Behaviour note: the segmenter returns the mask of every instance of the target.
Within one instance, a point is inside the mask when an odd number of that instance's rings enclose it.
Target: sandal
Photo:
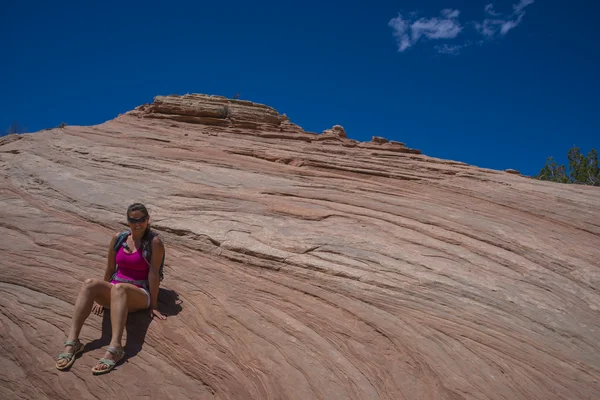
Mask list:
[[[65,353],[60,353],[57,358],[57,362],[56,367],[59,370],[64,370],[68,368],[73,364],[75,360],[77,355],[83,352],[84,348],[83,344],[82,344],[78,338],[74,341],[66,341],[64,346],[72,346],[73,352]],[[64,365],[60,366],[58,365],[58,361],[62,359],[67,359],[68,363]]]
[[[111,371],[116,365],[120,361],[125,357],[125,353],[122,347],[121,349],[111,346],[106,350],[115,356],[115,360],[112,360],[104,358],[100,359],[96,365],[92,369],[93,375],[99,375],[107,373]],[[107,365],[108,368],[101,370],[94,369],[101,364]]]

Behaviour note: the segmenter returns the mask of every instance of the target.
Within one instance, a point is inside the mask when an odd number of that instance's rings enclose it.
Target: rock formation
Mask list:
[[[281,115],[273,108],[248,101],[236,99],[231,99],[221,96],[211,96],[200,94],[190,94],[182,96],[175,95],[165,96],[156,96],[153,103],[140,106],[127,114],[145,118],[168,119],[181,122],[259,130],[276,130],[288,132],[302,132],[301,128],[291,123],[285,115]]]
[[[324,136],[328,136],[332,137],[345,138],[347,137],[345,130],[341,125],[336,125],[331,128],[332,129],[327,129],[322,132],[323,137]]]
[[[377,136],[373,136],[372,138],[372,142],[382,144],[387,143],[390,141],[386,138]]]
[[[347,399],[600,399],[600,189],[543,182],[517,175],[429,157],[398,142],[360,142],[348,138],[340,126],[320,134],[306,132],[272,108],[250,102],[203,95],[159,96],[154,101],[97,126],[74,126],[0,138],[0,340],[2,352],[0,398],[5,399]],[[109,238],[124,227],[126,206],[138,200],[149,206],[152,227],[163,237],[168,251],[160,298],[161,307],[170,317],[165,321],[151,321],[140,313],[130,315],[126,335],[127,360],[108,375],[96,377],[89,371],[109,343],[110,318],[90,315],[81,336],[88,348],[67,373],[55,370],[54,361],[68,332],[75,299],[85,277],[103,277]]]

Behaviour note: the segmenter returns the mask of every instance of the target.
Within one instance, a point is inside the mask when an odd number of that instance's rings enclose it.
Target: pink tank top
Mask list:
[[[131,280],[148,280],[149,267],[146,261],[143,257],[142,250],[141,248],[133,253],[127,253],[122,246],[116,254],[117,273],[116,275],[120,278]]]

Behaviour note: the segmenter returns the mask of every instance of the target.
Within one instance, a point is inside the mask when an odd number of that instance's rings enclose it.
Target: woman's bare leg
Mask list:
[[[110,297],[110,306],[112,330],[112,335],[111,342],[109,346],[121,349],[122,338],[127,319],[128,313],[137,311],[148,308],[148,298],[145,291],[133,285],[125,283],[120,283],[112,287]],[[115,360],[115,355],[107,351],[104,357],[111,360]],[[99,364],[94,367],[95,370],[102,370],[109,367],[104,364]]]
[[[74,341],[78,339],[83,325],[90,313],[94,302],[95,301],[104,306],[110,304],[110,297],[112,285],[104,280],[98,279],[86,279],[83,284],[77,298],[73,315],[71,329],[68,337],[68,341]],[[69,362],[65,358],[57,361],[58,366],[66,365]],[[64,353],[72,352],[72,346],[65,346]]]

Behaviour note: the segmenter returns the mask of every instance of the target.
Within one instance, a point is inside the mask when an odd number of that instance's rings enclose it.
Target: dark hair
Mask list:
[[[149,215],[148,211],[145,205],[141,203],[133,203],[128,207],[127,212],[127,217],[129,217],[129,214],[134,211],[139,211],[143,212],[145,216]],[[141,240],[143,249],[147,250],[149,245],[150,245],[149,241],[151,232],[150,224],[148,223]]]
[[[139,211],[143,212],[145,216],[148,216],[149,212],[148,214],[147,208],[143,204],[139,203],[134,203],[130,205],[127,210],[127,215],[129,218],[129,214],[134,211]]]

